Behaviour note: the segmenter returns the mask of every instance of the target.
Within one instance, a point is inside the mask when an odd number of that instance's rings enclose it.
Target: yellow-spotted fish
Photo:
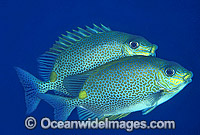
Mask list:
[[[89,118],[97,118],[101,119],[107,117],[113,120],[119,118],[126,117],[129,113],[142,110],[144,115],[153,110],[158,105],[163,103],[171,98],[183,89],[186,85],[192,81],[191,79],[193,75],[192,72],[187,70],[178,64],[177,63],[164,60],[155,57],[135,56],[127,57],[106,64],[92,71],[87,72],[79,75],[71,76],[64,78],[63,84],[71,95],[72,95],[76,98],[68,98],[55,95],[47,94],[39,94],[39,96],[55,108],[55,119],[62,120],[66,120],[74,108],[77,107],[80,119],[85,120]]]
[[[47,52],[40,57],[39,61],[40,65],[39,67],[40,73],[44,80],[43,82],[39,80],[27,72],[19,68],[16,68],[18,74],[21,82],[25,89],[25,97],[27,109],[28,114],[34,111],[37,107],[40,101],[38,97],[38,93],[45,93],[50,90],[54,90],[56,94],[60,95],[65,96],[69,94],[63,84],[63,79],[70,75],[76,75],[95,68],[106,63],[126,56],[139,55],[151,56],[155,56],[155,52],[157,48],[157,46],[149,42],[143,37],[116,31],[111,31],[110,28],[106,27],[103,25],[100,26],[94,25],[94,28],[87,27],[87,29],[78,28],[78,31],[73,29],[73,32],[67,32],[67,35],[62,35],[53,47]]]

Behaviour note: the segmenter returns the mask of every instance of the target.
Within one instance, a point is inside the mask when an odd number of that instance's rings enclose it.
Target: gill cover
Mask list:
[[[185,82],[184,77],[187,73],[182,71],[181,72],[182,68],[182,67],[178,65],[167,65],[162,67],[158,70],[157,75],[157,81],[160,86],[165,89],[169,90],[173,90],[177,88],[182,84]],[[170,74],[166,71],[170,70],[175,72],[172,75],[172,73]]]

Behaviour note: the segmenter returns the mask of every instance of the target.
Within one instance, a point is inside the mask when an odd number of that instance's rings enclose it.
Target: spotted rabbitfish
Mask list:
[[[37,97],[38,93],[45,93],[50,90],[54,90],[57,95],[65,96],[69,96],[68,90],[64,87],[63,82],[64,78],[70,75],[74,75],[82,73],[86,71],[91,70],[99,66],[109,62],[126,56],[139,55],[151,56],[155,56],[155,52],[158,46],[149,42],[143,37],[116,31],[113,31],[109,28],[102,25],[100,26],[94,25],[94,29],[87,26],[87,29],[83,29],[78,27],[78,30],[73,30],[73,32],[67,32],[67,35],[62,35],[52,48],[40,57],[39,62],[40,63],[39,68],[40,74],[44,81],[41,81],[32,75],[25,71],[20,68],[16,68],[19,78],[24,87],[25,91],[25,98],[27,109],[27,114],[33,112],[37,107],[41,99]]]
[[[189,71],[178,64],[174,62],[167,61],[156,57],[134,56],[130,56],[106,64],[92,71],[87,72],[79,75],[71,76],[64,78],[63,84],[69,92],[71,94],[77,98],[68,98],[55,95],[47,94],[39,94],[39,96],[55,108],[55,119],[62,120],[66,120],[72,111],[73,109],[77,107],[79,118],[82,120],[98,118],[101,119],[107,117],[112,120],[124,117],[133,112],[142,110],[143,114],[147,114],[159,105],[163,103],[171,98],[181,91],[184,87],[192,81],[192,77],[193,75],[191,71]]]

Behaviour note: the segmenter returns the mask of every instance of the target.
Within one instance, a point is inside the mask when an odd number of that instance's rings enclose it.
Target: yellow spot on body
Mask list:
[[[86,91],[80,91],[79,95],[79,99],[84,99],[88,96],[87,95]]]
[[[50,77],[50,82],[55,82],[57,80],[57,76],[56,72],[52,71]]]

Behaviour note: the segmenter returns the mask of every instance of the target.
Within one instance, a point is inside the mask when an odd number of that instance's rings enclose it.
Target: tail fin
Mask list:
[[[68,100],[72,100],[74,99],[65,98],[67,97],[62,97],[54,95],[48,94],[38,94],[39,97],[44,100],[54,108],[54,119],[57,120],[67,120],[67,119],[71,113],[72,111],[75,107],[74,105],[70,104],[70,101]]]
[[[37,107],[40,101],[40,100],[38,96],[39,90],[38,83],[41,81],[39,80],[29,73],[25,71],[18,67],[15,67],[15,71],[16,70],[21,83],[22,83],[23,86],[25,91],[25,100],[27,109],[26,113],[29,114],[33,112]]]

